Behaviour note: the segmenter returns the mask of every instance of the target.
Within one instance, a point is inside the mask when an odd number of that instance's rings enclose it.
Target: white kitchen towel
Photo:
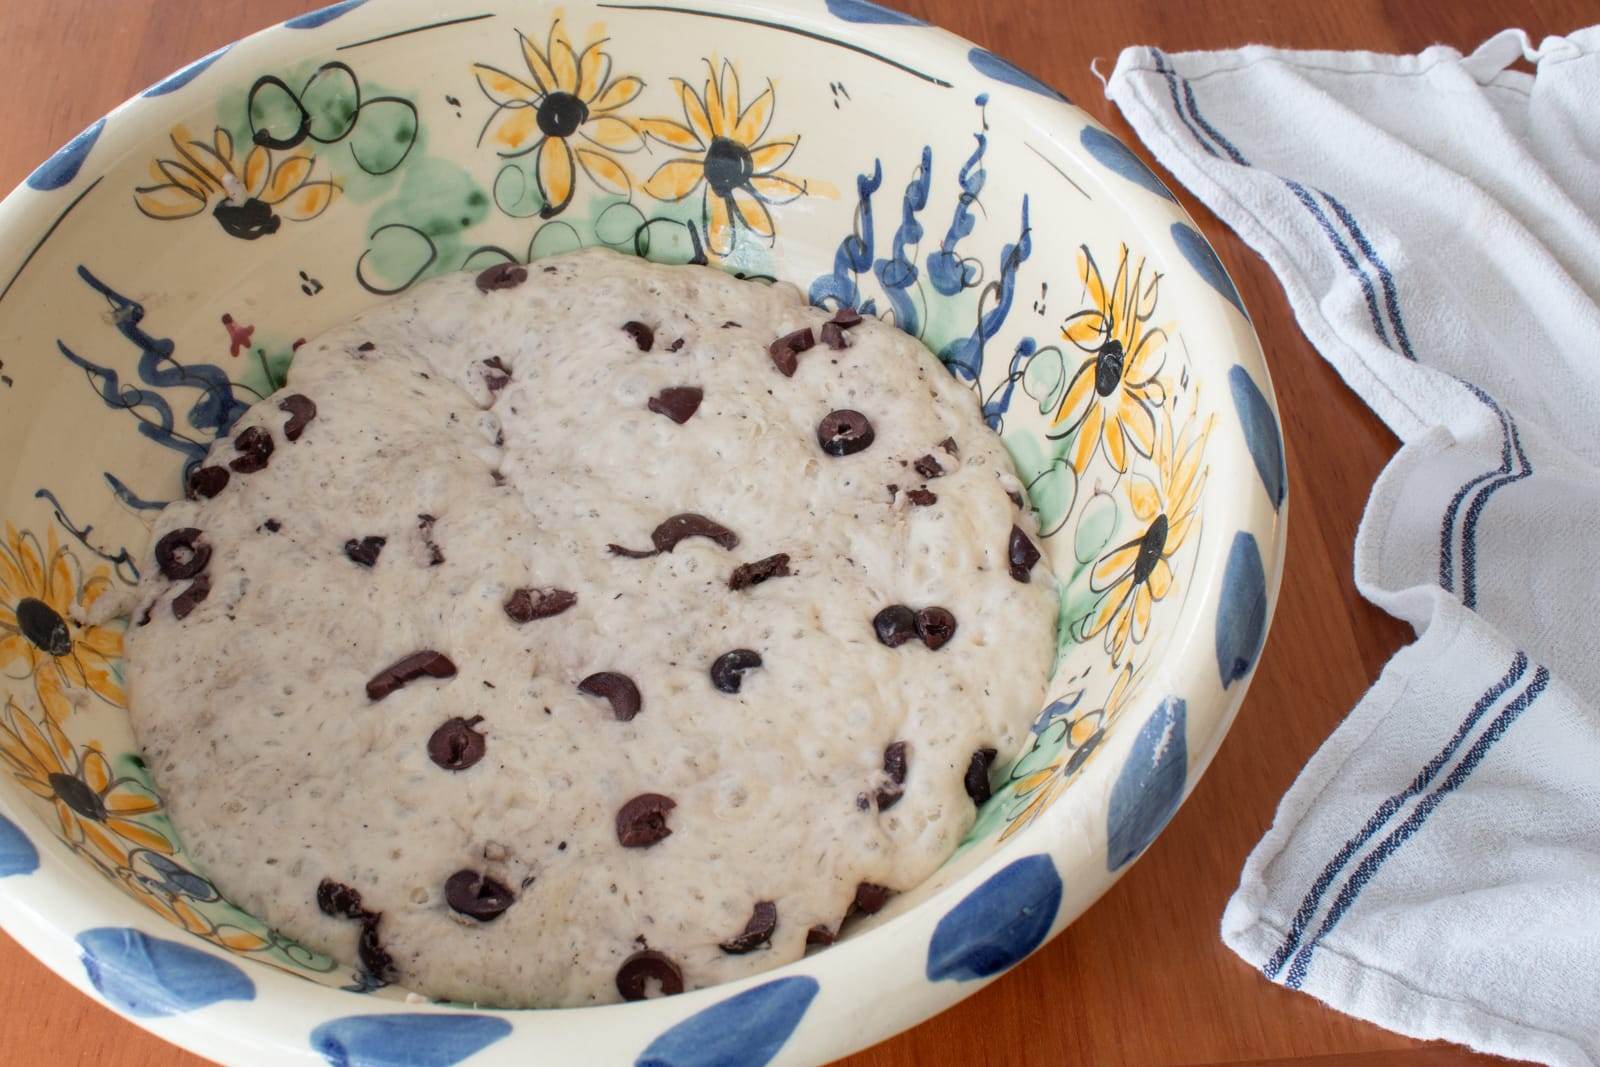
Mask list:
[[[1439,46],[1413,56],[1267,50],[1169,55],[1145,46],[1123,52],[1106,90],[1159,160],[1260,254],[1277,274],[1306,336],[1404,443],[1373,489],[1355,548],[1356,585],[1370,599],[1419,632],[1300,774],[1246,866],[1221,922],[1224,941],[1272,980],[1314,995],[1341,1010],[1415,1037],[1451,1039],[1489,1052],[1559,1064],[1600,1064],[1600,477],[1600,26],[1531,45],[1522,32],[1501,33],[1469,57]],[[1336,468],[1335,452],[1305,458],[1307,472]],[[1522,58],[1537,64],[1535,75],[1508,68]],[[1311,472],[1297,494],[1320,492]]]

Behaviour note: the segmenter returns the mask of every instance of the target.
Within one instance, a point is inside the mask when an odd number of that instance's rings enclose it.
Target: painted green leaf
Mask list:
[[[302,119],[301,109],[288,89],[277,81],[266,81],[258,85],[249,101],[249,118],[253,129],[281,142],[292,140],[298,135]],[[247,146],[250,142],[247,137],[242,144]]]
[[[301,94],[301,103],[310,119],[310,135],[323,142],[334,142],[346,136],[356,122],[359,97],[358,87],[350,71],[340,66],[332,65],[319,69]]]
[[[417,118],[412,105],[398,99],[391,98],[367,101],[361,108],[358,122],[348,141],[352,155],[360,167],[369,174],[382,175],[393,171],[409,154],[417,138]]]
[[[1077,480],[1075,472],[1066,460],[1057,458],[1049,466],[1026,483],[1029,497],[1039,517],[1041,535],[1047,537],[1059,530],[1064,523],[1076,499],[1077,489]]]
[[[1025,393],[1038,402],[1040,414],[1046,413],[1058,406],[1066,380],[1066,367],[1060,351],[1051,346],[1039,351],[1030,359],[1023,372],[1022,384]]]
[[[1115,498],[1105,491],[1096,491],[1086,503],[1077,523],[1074,539],[1074,554],[1080,563],[1087,564],[1095,560],[1110,541],[1118,524],[1119,514]]]

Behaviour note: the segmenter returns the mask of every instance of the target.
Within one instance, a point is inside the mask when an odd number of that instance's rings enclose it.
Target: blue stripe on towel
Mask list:
[[[1503,487],[1531,476],[1534,471],[1522,448],[1515,422],[1493,399],[1471,382],[1461,381],[1491,411],[1501,426],[1502,442],[1500,467],[1472,477],[1455,492],[1441,522],[1439,583],[1444,590],[1455,592],[1455,531],[1462,506],[1474,489],[1478,490],[1467,510],[1461,533],[1462,584],[1461,599],[1465,607],[1476,607],[1476,539],[1478,522],[1490,498]],[[1402,355],[1412,361],[1417,361],[1401,311],[1398,288],[1392,273],[1347,207],[1329,193],[1318,190],[1365,259],[1373,265],[1383,291],[1384,310]],[[1162,53],[1153,49],[1157,70],[1166,78],[1176,114],[1199,144],[1210,154],[1221,159],[1217,150],[1199,131],[1204,130],[1237,165],[1250,166],[1240,151],[1200,113],[1189,80],[1179,77]],[[1348,270],[1359,280],[1375,333],[1383,344],[1392,349],[1372,282],[1309,191],[1297,181],[1279,177],[1315,219]],[[1518,469],[1513,470],[1513,453]]]
[[[1315,937],[1302,947],[1299,943],[1333,881],[1354,856],[1410,800],[1427,789],[1489,709],[1526,674],[1528,659],[1519,651],[1506,675],[1482,696],[1445,747],[1424,768],[1412,784],[1380,805],[1364,828],[1332,858],[1302,902],[1285,940],[1262,970],[1273,979],[1292,957],[1285,985],[1300,988],[1317,945],[1334,928],[1384,862],[1422,826],[1444,797],[1464,783],[1493,745],[1548,685],[1549,673],[1540,666],[1526,689],[1495,718],[1437,790],[1427,795],[1408,818],[1363,859],[1339,893]],[[1450,591],[1454,581],[1454,531],[1464,501],[1473,494],[1462,528],[1463,605],[1471,609],[1476,603],[1476,538],[1478,521],[1490,498],[1502,487],[1531,476],[1534,470],[1523,449],[1515,421],[1481,388],[1463,380],[1462,384],[1497,417],[1503,435],[1500,467],[1473,477],[1457,491],[1445,513],[1440,540],[1440,585]],[[1377,272],[1387,314],[1402,356],[1417,362],[1400,308],[1398,288],[1391,272],[1351,212],[1331,194],[1318,190],[1361,253]],[[1201,115],[1189,82],[1179,77],[1158,50],[1153,50],[1158,71],[1166,78],[1176,115],[1204,150],[1217,159],[1222,157],[1199,131],[1209,134],[1236,165],[1250,166],[1244,156]],[[1298,182],[1278,176],[1320,225],[1346,267],[1360,281],[1375,333],[1386,347],[1391,347],[1371,280],[1307,189]]]
[[[1545,667],[1539,666],[1528,686],[1507,705],[1473,744],[1461,761],[1435,790],[1419,802],[1412,814],[1363,859],[1339,893],[1314,938],[1296,953],[1284,981],[1286,987],[1298,989],[1303,986],[1314,951],[1354,904],[1364,888],[1376,875],[1384,863],[1419,830],[1446,796],[1463,785],[1488,753],[1520,716],[1547,687],[1550,675]]]
[[[1505,486],[1529,477],[1535,472],[1523,449],[1515,419],[1507,415],[1506,420],[1509,424],[1511,445],[1522,468],[1518,471],[1497,478],[1479,490],[1468,509],[1462,532],[1463,581],[1461,601],[1466,608],[1476,608],[1477,575],[1476,566],[1476,538],[1478,521],[1491,496]]]
[[[1216,149],[1200,132],[1200,128],[1225,151],[1232,162],[1249,168],[1250,163],[1227,138],[1201,115],[1190,84],[1186,78],[1179,77],[1159,49],[1151,49],[1158,70],[1167,80],[1176,114],[1199,144],[1210,154],[1220,158]],[[1361,285],[1374,330],[1385,347],[1391,347],[1372,282],[1319,205],[1306,188],[1294,180],[1278,176],[1313,217],[1334,248],[1344,265]],[[1179,81],[1182,85],[1182,104],[1179,99]]]
[[[1189,123],[1179,99],[1177,80],[1174,71],[1167,65],[1165,57],[1158,49],[1151,49],[1156,65],[1157,71],[1164,75],[1171,95],[1174,112],[1204,150],[1213,156],[1218,156],[1217,150]]]
[[[1439,585],[1447,591],[1454,591],[1454,535],[1457,516],[1466,496],[1480,484],[1499,475],[1509,474],[1513,470],[1511,439],[1508,417],[1491,396],[1471,383],[1462,381],[1464,385],[1487,407],[1494,413],[1499,422],[1502,434],[1501,463],[1500,468],[1479,474],[1462,485],[1453,496],[1445,512],[1440,531],[1440,552]]]
[[[1334,228],[1331,222],[1308,190],[1297,181],[1280,177],[1293,194],[1316,220],[1335,248],[1339,256],[1350,273],[1357,278],[1361,286],[1374,330],[1381,342],[1392,349],[1377,302],[1376,292],[1370,278]]]
[[[1342,846],[1321,872],[1297,910],[1285,939],[1262,969],[1266,978],[1274,979],[1298,947],[1325,894],[1337,876],[1359,850],[1366,845],[1409,800],[1425,791],[1457,751],[1488,709],[1522,678],[1528,667],[1527,656],[1519,651],[1505,676],[1484,692],[1450,740],[1405,789],[1382,802],[1363,827]]]
[[[1377,271],[1384,294],[1386,308],[1402,353],[1407,359],[1415,362],[1416,358],[1400,311],[1397,287],[1391,272],[1362,231],[1356,220],[1346,207],[1326,191],[1318,191],[1350,233],[1358,248]]]

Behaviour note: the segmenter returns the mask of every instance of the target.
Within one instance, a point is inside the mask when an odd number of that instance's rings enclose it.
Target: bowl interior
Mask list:
[[[95,605],[133,581],[154,511],[181,493],[185,472],[248,405],[283,385],[297,342],[435,274],[599,244],[664,262],[696,262],[800,285],[815,303],[882,316],[920,339],[966,384],[1013,455],[1060,591],[1059,660],[1025,752],[1002,775],[960,852],[933,881],[900,897],[875,922],[891,922],[986,865],[1043,848],[1060,868],[1115,872],[1154,837],[1219,739],[1261,643],[1279,562],[1282,453],[1264,370],[1239,299],[1203,239],[1139,160],[1051,90],[994,56],[861,0],[795,5],[707,0],[691,7],[484,3],[453,18],[412,0],[368,7],[350,0],[195,62],[85,132],[0,206],[0,323],[5,355],[0,401],[0,752],[6,830],[84,875],[74,892],[121,892],[166,922],[235,955],[331,986],[402,999],[231,906],[188,862],[128,728],[120,658],[122,625]]]

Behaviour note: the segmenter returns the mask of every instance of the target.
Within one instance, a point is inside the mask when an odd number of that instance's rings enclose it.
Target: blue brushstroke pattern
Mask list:
[[[183,87],[191,82],[231,49],[233,45],[229,43],[196,60],[146,89],[141,95],[147,98],[165,95]]]
[[[42,191],[56,190],[68,184],[75,178],[106,124],[106,118],[101,118],[76,136],[30,174],[25,183],[31,188]]]
[[[998,81],[1029,90],[1062,102],[1070,102],[1066,96],[1010,62],[985,49],[975,46],[968,53],[969,62],[979,72]]]
[[[91,983],[114,1009],[138,1018],[160,1018],[192,1011],[222,1000],[254,1000],[255,988],[249,977],[235,964],[192,947],[172,941],[153,938],[137,930],[123,926],[88,929],[77,936],[83,966]]]
[[[1187,772],[1186,701],[1170,696],[1162,702],[1141,729],[1113,788],[1108,809],[1108,870],[1115,871],[1130,862],[1152,843],[1176,812],[1182,800]]]
[[[917,267],[907,252],[908,244],[914,251],[925,232],[916,215],[927,205],[932,175],[931,146],[924,146],[919,167],[906,188],[903,199],[901,223],[892,239],[892,254],[890,258],[875,261],[874,272],[894,313],[896,325],[905,332],[914,336],[920,334],[920,315],[908,292],[918,279]]]
[[[144,306],[110,288],[85,267],[78,266],[79,277],[105,298],[112,310],[112,320],[117,331],[141,352],[136,369],[143,384],[160,389],[184,387],[199,390],[201,394],[185,415],[189,426],[213,438],[225,436],[249,406],[235,395],[233,384],[222,369],[208,364],[183,365],[174,360],[174,341],[153,337],[139,327],[145,313]],[[108,407],[132,411],[139,422],[139,433],[185,456],[189,467],[203,458],[208,447],[178,433],[171,408],[161,393],[131,385],[123,386],[115,370],[82,357],[58,339],[57,346],[62,355],[85,372]],[[140,407],[153,412],[153,418],[140,413]]]
[[[872,213],[872,197],[881,187],[883,176],[881,160],[875,160],[873,175],[859,174],[857,178],[858,203],[853,231],[841,240],[835,254],[832,273],[816,278],[810,287],[808,296],[811,303],[816,306],[855,307],[861,298],[857,279],[872,268],[874,252],[874,229]]]
[[[1019,859],[994,874],[940,920],[931,939],[925,971],[929,981],[967,981],[991,977],[1015,965],[1045,941],[1060,907],[1063,883],[1050,856],[1041,854]]]
[[[1130,149],[1110,133],[1093,126],[1085,126],[1080,134],[1080,143],[1094,158],[1111,171],[1153,193],[1175,203],[1175,197],[1154,172]]]
[[[362,5],[367,0],[340,0],[342,1],[315,11],[289,19],[282,24],[286,27],[296,29],[312,29],[323,25],[336,19]]]
[[[1004,245],[1001,254],[1000,279],[985,286],[979,305],[981,310],[983,297],[994,295],[998,298],[995,307],[981,315],[972,335],[952,341],[938,354],[953,375],[968,381],[978,381],[982,371],[985,345],[1002,327],[1010,311],[1014,296],[1016,272],[1031,253],[1031,228],[1029,218],[1029,197],[1025,194],[1022,200],[1020,234],[1016,243]]]
[[[905,13],[865,0],[827,0],[827,8],[834,16],[849,22],[868,24],[880,24],[927,25],[924,21]]]
[[[1266,577],[1258,545],[1252,534],[1240,530],[1232,543],[1225,569],[1216,625],[1216,651],[1221,683],[1226,688],[1249,673],[1264,643],[1267,621]]]
[[[774,1058],[800,1022],[820,987],[812,977],[799,976],[779,979],[747,990],[700,1012],[668,1029],[653,1041],[635,1061],[635,1067],[762,1067]]]
[[[987,136],[981,132],[974,134],[977,147],[959,171],[958,180],[961,190],[949,227],[938,251],[930,255],[927,266],[930,280],[938,293],[949,296],[975,286],[981,269],[976,262],[963,260],[956,248],[959,242],[971,233],[976,221],[971,211],[985,183],[986,173],[982,164],[987,145]],[[986,102],[987,96],[979,96],[980,106]]]
[[[1281,507],[1286,491],[1286,473],[1280,428],[1268,402],[1245,369],[1238,364],[1229,369],[1229,382],[1235,408],[1239,416],[1246,443],[1268,495],[1275,509]]]
[[[123,386],[116,370],[95,363],[79,355],[58,340],[58,349],[65,358],[82,369],[108,407],[131,411],[139,423],[138,431],[146,437],[187,457],[186,469],[203,458],[207,451],[205,446],[184,438],[176,432],[171,407],[159,393],[134,386]],[[154,412],[152,417],[142,414],[141,408]]]
[[[513,1028],[505,1019],[484,1015],[432,1013],[395,1013],[344,1017],[317,1026],[310,1035],[311,1047],[333,1067],[450,1067],[507,1036]]]
[[[119,500],[125,505],[134,510],[160,510],[166,507],[172,501],[158,500],[147,500],[134,493],[128,486],[115,476],[107,472],[103,472],[103,476]]]
[[[1182,222],[1173,222],[1170,232],[1180,252],[1206,283],[1232,303],[1248,321],[1249,316],[1235,287],[1209,243],[1196,230]]]
[[[39,868],[39,857],[36,849],[24,832],[8,819],[0,816],[0,878],[28,874]]]

